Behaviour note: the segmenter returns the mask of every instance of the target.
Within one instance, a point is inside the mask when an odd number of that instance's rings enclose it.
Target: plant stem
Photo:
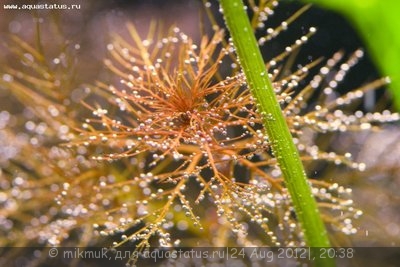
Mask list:
[[[304,169],[297,150],[276,97],[261,54],[242,0],[220,0],[221,6],[223,10],[224,18],[231,35],[240,63],[246,77],[249,88],[256,101],[258,111],[262,115],[263,123],[270,140],[272,149],[282,172],[286,185],[291,197],[297,217],[304,234],[306,244],[310,247],[329,247],[330,244],[326,230],[319,213],[316,202],[311,192]],[[316,266],[335,266],[333,259],[321,259],[317,253],[313,254],[315,257]]]

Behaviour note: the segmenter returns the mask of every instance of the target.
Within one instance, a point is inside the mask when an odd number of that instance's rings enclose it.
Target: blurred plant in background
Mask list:
[[[355,0],[346,1],[312,0],[302,0],[305,2],[318,4],[325,7],[330,8],[343,14],[357,27],[362,36],[366,41],[367,46],[374,60],[382,72],[391,77],[392,81],[391,89],[397,109],[400,107],[400,69],[399,65],[400,51],[400,36],[397,31],[400,25],[397,17],[400,11],[400,6],[399,2],[394,0],[384,1],[379,1],[373,0],[369,1]]]
[[[2,91],[0,118],[0,188],[0,246],[135,246],[139,249],[151,246],[292,246],[304,245],[300,229],[267,136],[263,132],[260,118],[225,32],[211,14],[213,33],[192,37],[177,27],[154,23],[144,26],[123,22],[126,31],[117,23],[118,33],[110,30],[112,41],[101,44],[108,49],[103,58],[105,68],[93,79],[97,62],[82,62],[80,52],[85,46],[83,35],[81,42],[70,40],[59,33],[59,42],[48,46],[47,37],[58,24],[54,21],[35,33],[36,44],[11,33],[4,44],[8,52],[2,60],[0,87]],[[357,131],[378,130],[381,123],[399,120],[399,115],[386,110],[373,113],[365,113],[357,109],[357,103],[366,92],[386,85],[388,78],[379,79],[339,96],[335,89],[364,54],[360,49],[349,55],[340,51],[327,60],[294,63],[297,54],[315,33],[315,27],[303,34],[293,33],[292,44],[283,48],[283,52],[266,60],[266,69],[274,83],[278,99],[308,172],[323,168],[330,171],[310,181],[325,221],[339,246],[352,245],[346,235],[357,233],[353,220],[362,214],[350,197],[352,190],[341,185],[351,185],[357,176],[349,170],[364,171],[368,166],[352,161],[351,147],[335,154],[328,140],[320,137],[339,132],[338,138],[354,138],[358,146],[364,136]],[[292,24],[308,8],[302,8],[292,17],[275,25],[266,26],[278,5],[278,1],[260,1],[259,5],[249,1],[254,30],[260,35],[259,45],[266,47]],[[206,5],[207,13],[218,4],[210,1]],[[340,179],[344,172],[352,176]],[[43,26],[37,19],[37,29]],[[352,130],[355,134],[343,135]]]

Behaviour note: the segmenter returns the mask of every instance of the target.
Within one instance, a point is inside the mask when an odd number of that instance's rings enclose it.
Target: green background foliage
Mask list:
[[[391,78],[392,82],[390,86],[394,99],[395,104],[398,110],[400,107],[400,37],[399,31],[400,27],[400,21],[398,17],[400,13],[400,2],[396,0],[308,0],[303,0],[303,2],[312,3],[337,11],[344,15],[356,28],[360,33],[365,41],[368,50],[383,75],[387,75]]]

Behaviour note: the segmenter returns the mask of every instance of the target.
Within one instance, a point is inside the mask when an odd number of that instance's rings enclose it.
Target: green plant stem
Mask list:
[[[262,116],[264,126],[269,137],[272,149],[282,172],[284,179],[292,200],[296,214],[302,228],[307,246],[312,247],[330,247],[330,242],[325,227],[323,223],[315,200],[311,192],[303,166],[275,94],[265,66],[264,62],[243,4],[242,0],[220,0],[221,5],[226,23],[229,30],[242,68],[246,77],[248,85],[252,94],[256,100],[258,110]],[[314,252],[316,266],[335,266],[334,261],[330,259],[322,259]]]

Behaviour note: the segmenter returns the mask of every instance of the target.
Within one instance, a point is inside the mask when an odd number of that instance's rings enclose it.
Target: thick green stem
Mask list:
[[[246,77],[249,88],[257,103],[257,107],[262,116],[264,126],[271,142],[271,147],[281,169],[284,179],[292,200],[296,214],[302,228],[307,246],[312,247],[329,247],[330,243],[315,200],[311,192],[303,166],[282,112],[276,97],[270,80],[259,48],[243,4],[241,0],[220,0],[221,5],[226,23],[229,30],[242,68]],[[316,252],[314,255],[317,266],[334,266],[334,261],[330,259],[321,259]]]

